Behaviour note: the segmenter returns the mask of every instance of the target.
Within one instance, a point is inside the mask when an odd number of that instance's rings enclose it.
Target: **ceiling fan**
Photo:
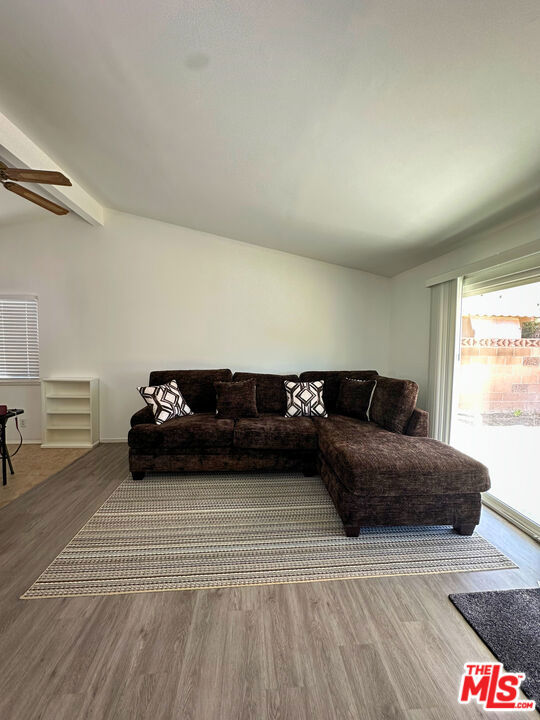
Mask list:
[[[60,172],[56,171],[45,171],[29,169],[20,169],[10,168],[0,161],[0,181],[5,189],[18,195],[58,215],[67,215],[69,211],[65,208],[38,194],[12,181],[31,183],[71,186],[72,184],[68,178]]]

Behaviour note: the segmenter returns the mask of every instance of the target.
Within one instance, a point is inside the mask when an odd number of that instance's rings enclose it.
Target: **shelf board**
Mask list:
[[[91,377],[64,377],[66,378],[59,377],[57,378],[53,377],[48,378],[42,378],[42,382],[52,382],[50,383],[58,382],[63,383],[80,382],[84,382],[88,383],[96,379]]]
[[[86,430],[91,430],[91,427],[88,425],[82,426],[84,425],[62,425],[52,426],[48,425],[46,428],[47,431],[54,430],[60,430],[64,431],[69,430],[79,430],[77,431]]]
[[[91,415],[91,410],[85,410],[67,409],[65,410],[46,410],[46,414],[57,415]]]
[[[46,394],[46,399],[90,399],[90,395],[88,393],[82,394],[70,393],[72,394],[63,394],[56,393],[52,394]]]
[[[94,447],[99,443],[95,442],[93,443],[91,442],[45,442],[41,444],[41,448],[90,448]]]

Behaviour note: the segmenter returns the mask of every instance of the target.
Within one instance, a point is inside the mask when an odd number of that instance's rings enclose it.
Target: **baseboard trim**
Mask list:
[[[102,439],[98,442],[93,443],[91,447],[96,447],[100,443],[106,444],[109,443],[127,443],[127,436],[122,438],[112,438]],[[32,445],[36,444],[41,445],[43,440],[23,440],[23,445]],[[20,439],[18,438],[14,440],[7,440],[7,445],[19,445]]]
[[[22,444],[25,445],[41,444],[42,440],[23,440]],[[20,441],[20,438],[17,438],[13,440],[7,439],[6,441],[7,445],[18,445]]]
[[[78,443],[70,444],[49,442],[45,443],[41,443],[41,447],[45,449],[52,449],[50,448],[59,449],[94,449],[99,445],[99,441],[96,441],[90,444]]]
[[[513,508],[489,493],[482,494],[482,503],[517,527],[531,537],[538,543],[540,543],[540,526],[517,511]]]

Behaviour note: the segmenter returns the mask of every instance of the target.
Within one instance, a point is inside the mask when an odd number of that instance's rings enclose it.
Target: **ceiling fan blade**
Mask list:
[[[56,171],[44,171],[28,169],[22,169],[10,168],[5,166],[0,168],[0,176],[6,180],[12,180],[22,182],[45,184],[50,184],[66,186],[71,186],[71,181],[64,175],[60,172]]]
[[[69,211],[65,208],[41,196],[26,188],[11,182],[4,182],[3,185],[6,189],[50,211],[58,215],[63,215],[68,214]]]

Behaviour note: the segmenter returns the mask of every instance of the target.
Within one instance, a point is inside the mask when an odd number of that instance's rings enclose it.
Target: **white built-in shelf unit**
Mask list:
[[[48,378],[42,380],[42,447],[49,448],[64,448],[69,447],[76,448],[93,447],[99,443],[99,380],[95,378]]]

